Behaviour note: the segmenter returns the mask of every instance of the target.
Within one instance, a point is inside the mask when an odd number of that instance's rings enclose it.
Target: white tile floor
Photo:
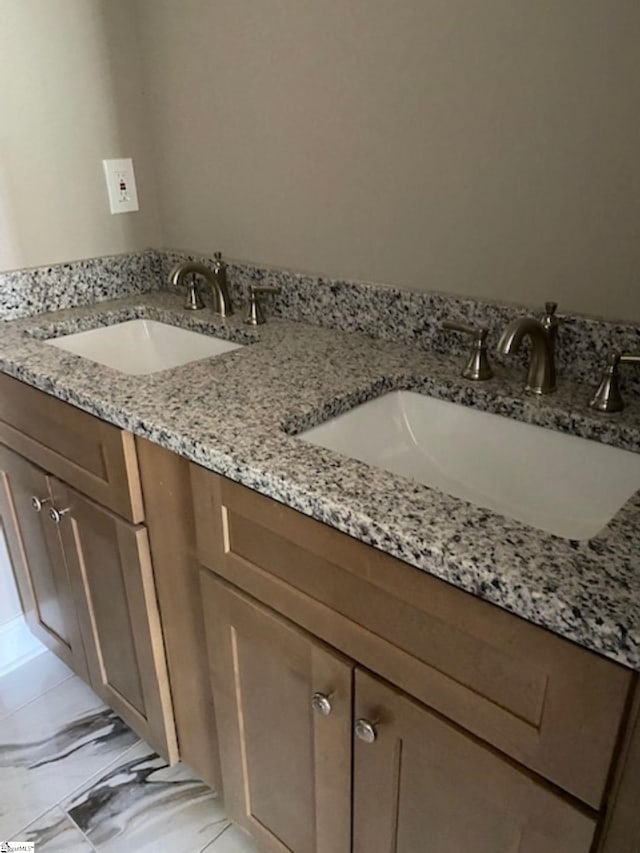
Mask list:
[[[0,841],[35,841],[37,853],[157,853],[164,850],[179,853],[256,853],[256,848],[244,833],[228,823],[220,798],[181,764],[171,768],[144,743],[79,679],[53,655],[46,652],[0,680]]]

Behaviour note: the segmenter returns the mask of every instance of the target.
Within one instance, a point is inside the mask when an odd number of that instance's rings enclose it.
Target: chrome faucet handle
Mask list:
[[[608,352],[606,366],[599,385],[589,403],[590,408],[603,413],[615,413],[623,410],[625,406],[619,387],[619,364],[640,364],[640,354],[622,354],[614,349]]]
[[[198,288],[196,275],[192,274],[187,284],[187,294],[184,306],[185,310],[200,310],[204,308],[204,302]]]
[[[245,324],[254,326],[264,324],[266,321],[259,297],[264,294],[271,294],[275,295],[281,293],[281,288],[276,286],[258,285],[250,285],[249,290],[249,305],[248,312],[244,320]]]
[[[459,322],[445,321],[442,325],[444,329],[457,331],[474,337],[473,348],[468,362],[462,373],[463,377],[473,381],[479,381],[491,379],[494,374],[489,362],[486,342],[488,334],[488,328],[483,326],[476,326]]]

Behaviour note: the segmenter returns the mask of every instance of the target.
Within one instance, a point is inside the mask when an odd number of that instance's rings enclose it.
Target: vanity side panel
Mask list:
[[[285,506],[205,470],[192,465],[199,558],[203,564],[440,713],[598,810],[602,801],[633,675],[627,670]]]
[[[600,844],[596,849],[601,853],[637,853],[640,849],[640,686],[636,675],[635,684],[635,692],[626,733],[622,745],[607,806],[605,823]]]
[[[202,780],[215,790],[221,791],[221,778],[215,713],[210,685],[199,569],[195,554],[195,528],[189,474],[189,463],[183,458],[144,439],[136,440],[157,594],[165,642],[180,756]]]

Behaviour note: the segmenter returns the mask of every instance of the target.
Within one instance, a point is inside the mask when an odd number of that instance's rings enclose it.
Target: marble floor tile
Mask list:
[[[0,678],[0,719],[17,710],[40,696],[63,681],[73,676],[73,672],[56,656],[48,651],[29,661],[19,668]]]
[[[220,834],[213,842],[206,847],[204,853],[258,853],[258,850],[249,835],[235,825],[229,825],[227,829]]]
[[[141,743],[110,767],[108,772],[61,804],[100,853],[156,853],[160,849],[177,853],[198,853],[220,833],[225,816],[223,805],[215,793],[199,780],[182,763],[171,768],[145,744]]]
[[[0,839],[9,837],[69,795],[138,741],[137,736],[78,678],[74,676],[57,685],[40,697],[4,718],[0,725]]]
[[[19,842],[34,842],[37,853],[93,853],[94,849],[89,843],[71,820],[60,808],[56,807],[43,815],[23,830],[17,832],[13,838],[8,840]]]

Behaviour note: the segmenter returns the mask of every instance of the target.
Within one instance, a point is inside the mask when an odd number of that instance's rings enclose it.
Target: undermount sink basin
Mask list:
[[[579,540],[589,539],[598,534],[640,487],[640,455],[601,444],[411,392],[399,391],[384,395],[299,435],[301,439],[378,467],[564,538]]]
[[[186,364],[198,360],[218,355],[241,347],[243,345],[152,320],[137,319],[47,340],[48,344],[97,362],[129,375],[144,375]]]

